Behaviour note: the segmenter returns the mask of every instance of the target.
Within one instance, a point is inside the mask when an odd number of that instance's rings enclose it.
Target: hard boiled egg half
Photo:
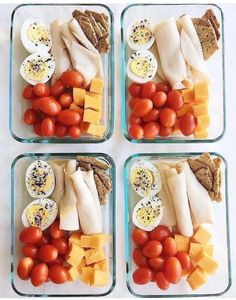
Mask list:
[[[42,231],[46,229],[54,222],[57,217],[58,213],[58,208],[56,202],[50,199],[44,198],[42,199],[38,199],[32,202],[27,206],[23,212],[22,217],[22,222],[25,227],[33,226],[34,227],[39,227]]]
[[[53,171],[50,165],[46,162],[42,160],[37,160],[32,163],[31,163],[26,172],[26,179],[25,177],[26,186],[28,193],[34,198],[45,198],[49,197],[52,193],[55,187],[55,179]]]

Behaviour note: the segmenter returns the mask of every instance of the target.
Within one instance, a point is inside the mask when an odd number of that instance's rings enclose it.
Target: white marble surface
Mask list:
[[[0,5],[0,113],[0,169],[1,173],[0,180],[0,286],[0,297],[17,297],[11,287],[10,278],[10,216],[11,212],[10,199],[10,169],[13,159],[18,155],[25,152],[105,152],[112,156],[116,163],[117,171],[117,189],[116,193],[117,199],[117,273],[116,286],[110,297],[130,297],[125,282],[125,262],[124,225],[123,172],[123,165],[126,159],[132,154],[138,152],[173,152],[196,151],[212,151],[221,153],[228,162],[229,173],[228,174],[230,221],[230,226],[232,274],[232,287],[223,297],[236,297],[236,273],[235,269],[236,263],[236,254],[235,250],[236,238],[236,220],[235,216],[236,206],[236,192],[235,187],[236,178],[235,174],[236,166],[236,127],[235,123],[236,107],[235,79],[236,61],[236,4],[225,4],[219,5],[223,8],[225,23],[225,51],[226,73],[226,101],[227,105],[226,126],[227,126],[225,135],[223,139],[216,143],[208,144],[167,145],[167,144],[146,145],[130,144],[123,136],[121,130],[121,84],[120,80],[121,76],[120,71],[120,13],[125,5],[111,5],[115,19],[115,56],[116,60],[115,97],[115,129],[112,138],[103,144],[95,145],[54,145],[22,144],[17,142],[10,136],[8,128],[8,103],[9,49],[10,20],[11,12],[15,5]]]

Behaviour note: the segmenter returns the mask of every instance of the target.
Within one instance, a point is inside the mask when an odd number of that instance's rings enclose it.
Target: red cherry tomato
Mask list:
[[[58,251],[56,247],[50,244],[46,244],[41,247],[38,252],[38,259],[43,262],[48,263],[52,262],[56,259],[58,255]]]
[[[61,82],[63,81],[58,81],[54,83],[51,87],[51,95],[55,97],[59,97],[65,90],[65,85]]]
[[[24,123],[28,125],[33,125],[37,120],[37,114],[35,110],[31,108],[29,109],[27,109],[24,114]]]
[[[33,125],[33,129],[35,133],[36,134],[40,136],[42,136],[41,126],[41,122],[39,121],[35,122]]]
[[[165,108],[161,111],[160,116],[160,121],[163,126],[168,127],[173,127],[175,124],[177,119],[177,115],[175,111],[169,108]]]
[[[172,90],[168,93],[167,102],[167,106],[176,111],[182,108],[184,104],[183,96],[182,96],[181,92],[180,92],[177,90]]]
[[[46,84],[42,83],[37,83],[34,87],[33,89],[34,93],[36,96],[41,98],[42,97],[46,97],[50,96],[50,89]]]
[[[151,267],[155,270],[159,271],[163,269],[164,263],[164,259],[160,257],[151,257],[153,258],[149,258],[148,261],[149,266]]]
[[[65,109],[59,113],[58,120],[62,123],[68,126],[72,126],[77,125],[81,122],[81,116],[79,112],[74,110],[69,109]]]
[[[182,267],[182,269],[189,270],[191,266],[191,261],[190,257],[187,252],[183,251],[178,251],[176,255],[176,259],[177,257],[178,259],[179,260]]]
[[[153,98],[153,103],[155,107],[159,108],[164,106],[166,104],[167,100],[167,96],[165,92],[159,91],[154,94],[152,100]]]
[[[59,221],[56,220],[50,227],[49,230],[49,232],[52,238],[57,239],[64,237],[64,231],[59,228]]]
[[[78,126],[74,125],[76,126],[70,126],[68,130],[68,134],[74,139],[76,139],[80,137],[81,135],[81,130],[79,126],[77,125]]]
[[[65,268],[62,265],[58,264],[54,264],[50,266],[49,271],[49,277],[52,282],[56,284],[61,284],[67,281],[67,272]]]
[[[163,225],[160,225],[155,228],[155,229],[151,231],[149,235],[150,235],[150,239],[159,241],[160,242],[161,242],[167,237],[171,236],[171,233],[168,227]]]
[[[152,109],[148,114],[143,117],[142,116],[142,120],[146,123],[151,122],[156,122],[158,120],[160,112],[161,111],[156,108],[152,108]]]
[[[31,100],[35,98],[35,95],[33,89],[35,88],[31,85],[29,85],[25,87],[22,94],[24,99],[27,100]]]
[[[19,238],[21,242],[27,245],[34,245],[38,243],[41,240],[42,236],[42,231],[37,227],[29,226],[31,227],[24,228],[20,233]]]
[[[151,100],[149,99],[143,99],[141,100],[137,103],[135,105],[132,112],[134,116],[138,117],[142,117],[146,115],[152,110],[153,106],[153,104]]]
[[[63,256],[59,255],[58,256],[55,260],[48,264],[48,265],[57,264],[63,265],[65,261],[65,258]]]
[[[141,94],[142,98],[145,98],[152,99],[152,98],[156,91],[156,86],[154,82],[150,81],[146,83],[142,86],[142,89]]]
[[[56,239],[52,239],[51,242],[52,245],[57,249],[59,254],[62,255],[67,255],[69,250],[69,246],[67,240],[63,237]]]
[[[36,110],[34,111],[39,111],[38,102],[39,98],[34,98],[34,100],[33,98],[31,103],[32,105],[32,109]]]
[[[59,122],[56,122],[55,125],[55,133],[54,131],[55,136],[59,138],[64,137],[67,135],[68,131],[68,127],[65,125]]]
[[[148,266],[147,259],[143,254],[142,249],[140,248],[135,248],[133,252],[133,260],[135,264],[139,267],[146,266]]]
[[[142,246],[146,245],[149,240],[149,236],[148,232],[145,231],[141,229],[137,228],[133,230],[132,235],[132,239],[134,243],[138,246]]]
[[[143,250],[143,254],[147,257],[152,258],[150,257],[155,257],[159,256],[162,252],[162,244],[158,241],[154,240],[150,240],[150,242],[149,240],[145,246],[144,246]]]
[[[134,283],[141,285],[146,284],[150,282],[151,282],[152,278],[152,272],[150,268],[146,267],[140,267],[140,268],[136,270],[133,274],[133,279]]]
[[[129,134],[132,138],[137,139],[142,139],[144,135],[144,132],[143,127],[137,124],[130,126],[129,130]]]
[[[173,130],[174,129],[170,127],[166,127],[161,125],[160,127],[159,136],[164,137],[166,137],[172,134]]]
[[[56,99],[52,97],[43,97],[38,100],[38,106],[40,110],[49,116],[57,116],[61,110],[61,106],[57,100],[56,102]]]
[[[49,271],[48,266],[44,263],[40,263],[34,267],[31,273],[31,283],[36,287],[40,286],[46,282],[48,278]]]
[[[167,290],[169,288],[170,284],[170,283],[166,278],[163,272],[158,272],[155,278],[156,279],[156,283],[159,288],[163,290]]]
[[[136,104],[141,100],[142,100],[142,98],[134,97],[130,99],[128,103],[129,108],[132,109],[133,109]]]
[[[134,83],[133,83],[129,85],[128,90],[129,94],[133,97],[139,97],[141,96],[141,92],[142,88],[141,85]]]
[[[180,129],[183,135],[187,136],[192,135],[196,127],[196,120],[193,114],[191,113],[186,113],[185,115],[180,118]]]
[[[139,117],[134,116],[132,113],[131,113],[128,120],[129,124],[132,125],[138,124],[139,125],[142,123],[142,119]]]
[[[175,239],[171,237],[168,237],[164,239],[163,244],[164,254],[167,256],[175,256],[177,253],[177,245]]]
[[[20,260],[17,269],[17,273],[18,277],[22,280],[28,280],[30,277],[30,275],[34,266],[34,260],[30,257],[25,257]]]
[[[62,107],[65,108],[69,108],[70,104],[73,102],[73,98],[71,94],[67,93],[64,93],[60,95],[59,100],[58,100]]]
[[[42,234],[42,239],[41,237],[40,241],[35,245],[40,248],[42,246],[49,243],[49,237],[44,231]]]
[[[62,73],[61,79],[62,83],[69,87],[76,88],[77,88],[81,87],[84,81],[84,79],[82,75],[79,72],[75,71],[66,71]]]
[[[169,281],[174,284],[178,282],[180,280],[182,272],[182,268],[180,263],[178,259],[175,257],[169,257],[165,260],[164,267],[164,272],[165,278]]]
[[[159,132],[160,126],[159,127],[158,123],[154,122],[149,122],[144,125],[144,137],[147,139],[153,139],[157,137]]]
[[[41,124],[41,131],[43,136],[46,137],[50,137],[54,135],[55,129],[55,123],[53,119],[49,117],[48,117],[44,119]]]
[[[33,259],[36,259],[37,257],[38,248],[36,246],[32,245],[25,245],[25,247],[24,245],[22,249],[22,253],[25,257],[29,257]]]
[[[161,91],[167,93],[171,90],[171,88],[169,84],[170,83],[160,82],[156,84],[156,91]]]

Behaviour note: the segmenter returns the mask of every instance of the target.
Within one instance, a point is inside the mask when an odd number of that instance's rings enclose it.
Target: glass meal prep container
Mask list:
[[[72,296],[81,297],[93,296],[94,297],[107,295],[112,292],[116,281],[116,272],[115,219],[115,164],[111,157],[105,154],[99,153],[68,153],[64,154],[48,153],[27,153],[16,157],[11,166],[11,281],[12,287],[16,293],[22,296],[50,296],[57,297],[61,296],[68,297]],[[109,284],[104,287],[91,287],[82,283],[79,279],[73,283],[67,282],[63,284],[57,285],[50,283],[46,283],[41,286],[36,288],[31,284],[30,280],[24,281],[18,278],[16,271],[19,260],[22,258],[21,249],[23,245],[19,239],[19,233],[24,228],[21,220],[21,216],[24,209],[30,202],[33,198],[28,194],[25,183],[25,174],[28,167],[33,161],[40,159],[46,161],[54,159],[61,160],[75,159],[77,155],[95,157],[102,161],[106,162],[110,166],[109,175],[112,181],[112,190],[106,205],[102,205],[103,229],[104,233],[111,235],[111,240],[106,247],[106,254],[109,266]]]
[[[175,161],[178,159],[196,158],[203,153],[162,153],[134,154],[126,160],[124,167],[124,181],[125,203],[125,218],[126,240],[126,281],[127,287],[132,295],[140,297],[193,297],[218,296],[227,292],[231,285],[230,245],[229,234],[228,203],[227,180],[227,163],[223,157],[216,153],[209,153],[214,157],[220,157],[222,161],[221,167],[222,175],[222,201],[218,203],[213,203],[213,210],[215,217],[215,222],[211,225],[212,239],[210,243],[214,245],[214,257],[217,261],[219,266],[215,274],[207,276],[207,282],[196,291],[192,291],[187,282],[185,277],[176,284],[175,285],[171,284],[169,289],[165,291],[158,288],[155,282],[149,283],[145,285],[138,285],[133,282],[132,275],[137,268],[133,261],[132,256],[133,250],[135,247],[132,238],[132,232],[135,227],[132,220],[132,212],[136,204],[140,198],[135,192],[131,186],[129,176],[131,167],[134,162],[138,160],[147,160],[155,165],[155,162],[159,160],[168,160],[168,162]]]
[[[114,120],[113,121],[114,97],[114,58],[113,15],[109,7],[102,4],[23,4],[16,7],[12,13],[11,22],[10,47],[10,69],[9,92],[9,99],[10,103],[9,110],[9,126],[12,137],[20,142],[31,143],[98,143],[109,139],[113,132]],[[65,21],[72,19],[72,12],[76,9],[85,9],[97,11],[105,14],[109,17],[110,43],[111,46],[109,54],[101,54],[104,72],[104,89],[102,107],[102,112],[101,123],[107,128],[102,137],[98,137],[87,134],[83,134],[79,139],[73,139],[69,137],[59,138],[56,137],[46,138],[38,136],[34,133],[31,126],[24,124],[23,117],[25,110],[30,107],[28,101],[22,98],[22,94],[24,87],[28,85],[21,76],[19,71],[21,64],[29,54],[24,48],[21,39],[21,26],[26,19],[31,18],[37,18],[47,24],[56,19],[60,19]]]
[[[131,4],[124,9],[121,16],[121,36],[122,90],[122,128],[124,136],[131,142],[142,143],[197,143],[202,142],[206,143],[211,142],[215,142],[223,137],[225,129],[225,85],[224,62],[224,23],[223,12],[219,6],[212,4],[154,4],[145,3],[141,4]],[[173,134],[168,137],[160,137],[150,140],[144,138],[139,140],[135,139],[130,136],[128,131],[129,129],[128,119],[130,112],[128,105],[128,102],[131,97],[128,93],[128,87],[131,82],[127,75],[126,71],[127,61],[135,50],[130,49],[127,43],[127,34],[129,26],[135,22],[144,19],[152,21],[155,25],[172,17],[177,18],[185,14],[188,14],[192,17],[201,17],[207,9],[212,9],[220,23],[220,32],[221,36],[219,41],[219,48],[215,54],[206,62],[206,67],[210,77],[210,96],[209,105],[210,125],[207,139],[196,139],[192,136],[185,136],[181,134]],[[156,82],[154,77],[154,82]]]

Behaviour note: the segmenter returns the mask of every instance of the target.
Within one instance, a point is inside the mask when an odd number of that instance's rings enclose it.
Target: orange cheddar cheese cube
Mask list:
[[[83,107],[85,99],[86,91],[85,89],[79,88],[73,88],[73,100],[76,106],[77,105]]]
[[[74,110],[78,111],[82,116],[84,111],[84,110],[73,102],[74,103],[71,103],[69,108],[73,110]]]
[[[207,277],[205,273],[201,268],[197,266],[189,276],[188,275],[187,282],[188,282],[190,286],[193,291],[196,290],[204,284],[206,283],[207,279]]]
[[[197,130],[195,128],[194,134],[194,138],[197,139],[207,139],[208,137],[208,131],[205,127],[205,129],[201,128]]]
[[[199,102],[205,102],[209,100],[209,87],[207,82],[199,82],[194,85],[194,88],[195,100]]]
[[[90,87],[90,92],[100,94],[104,93],[103,92],[104,82],[103,80],[98,78],[93,78],[95,79],[92,79]]]
[[[97,125],[98,125],[101,117],[101,113],[93,110],[91,109],[86,109],[84,110],[83,121],[86,122],[91,123]]]
[[[177,111],[177,115],[179,118],[183,116],[187,113],[190,112],[192,113],[193,111],[192,105],[188,103],[185,103],[181,109]]]
[[[110,236],[106,234],[97,234],[92,236],[92,241],[91,248],[99,249],[100,248],[104,247],[106,243],[110,240]]]
[[[85,252],[85,257],[86,263],[87,265],[91,265],[92,264],[100,261],[105,259],[105,253],[103,249],[91,249],[86,251]]]
[[[91,283],[91,286],[95,286],[100,287],[105,286],[107,285],[109,280],[109,276],[108,272],[103,271],[99,270],[95,270],[94,268],[93,279]]]
[[[202,115],[197,117],[198,125],[199,126],[201,126],[203,128],[208,128],[210,125],[210,117],[207,113],[206,115]]]
[[[208,255],[213,256],[214,249],[213,245],[209,244],[200,244],[192,242],[193,243],[190,243],[189,255],[192,260],[196,261],[199,255],[202,251],[208,254]]]
[[[86,92],[86,95],[96,98],[102,101],[102,95],[100,94],[90,92]]]
[[[212,235],[211,234],[207,229],[202,226],[200,226],[197,230],[193,236],[194,240],[199,243],[204,244],[208,243],[208,242],[210,239]]]
[[[176,243],[178,252],[179,251],[183,251],[188,252],[189,248],[189,237],[186,237],[182,235],[175,234],[175,236],[174,236]]]
[[[100,271],[108,272],[108,265],[106,259],[103,260],[94,264],[94,270],[102,270]]]
[[[106,130],[105,126],[103,125],[101,125],[89,124],[87,128],[87,132],[86,130],[87,133],[95,136],[102,137],[104,134]]]
[[[69,239],[69,245],[71,245],[73,243],[79,245],[77,246],[81,246],[81,237],[82,233],[80,232],[76,232],[72,233]]]
[[[79,277],[79,272],[77,268],[73,266],[72,266],[68,268],[67,272],[69,281],[76,281]]]
[[[195,101],[195,98],[194,89],[184,89],[180,92],[182,92],[183,100],[184,98],[184,103],[191,103]]]
[[[82,273],[82,268],[86,266],[86,262],[85,258],[83,258],[77,268],[78,272],[81,273]]]
[[[216,271],[218,267],[218,264],[216,260],[215,260],[209,255],[206,252],[202,251],[197,258],[197,265],[208,274],[214,274]]]
[[[67,260],[67,262],[68,264],[73,266],[78,267],[78,266],[85,255],[85,252],[83,248],[74,243],[72,243]]]
[[[83,283],[91,285],[90,284],[94,281],[93,277],[94,279],[94,268],[92,267],[83,267],[82,269],[81,280]]]
[[[203,104],[199,104],[193,105],[194,116],[195,115],[197,117],[204,115],[207,115],[208,113],[208,105],[204,103]]]
[[[102,109],[102,100],[98,98],[92,97],[88,95],[85,96],[84,107],[85,109],[88,108],[92,109],[96,111],[101,111]]]

